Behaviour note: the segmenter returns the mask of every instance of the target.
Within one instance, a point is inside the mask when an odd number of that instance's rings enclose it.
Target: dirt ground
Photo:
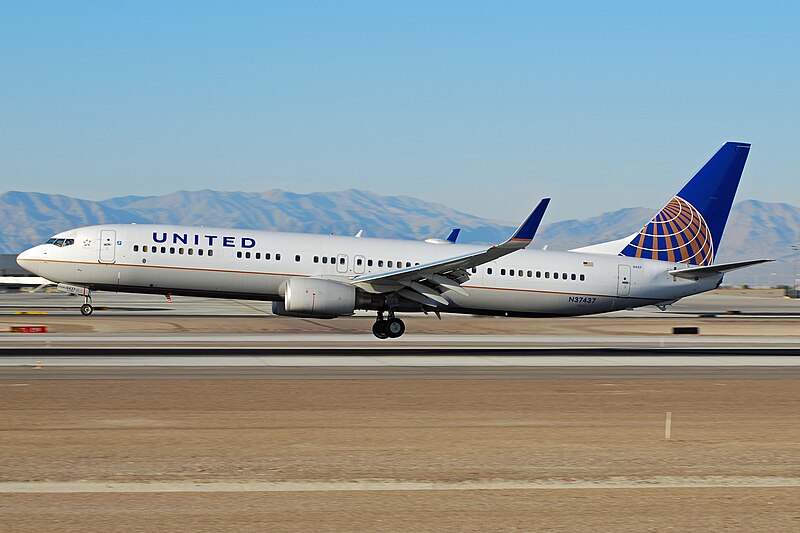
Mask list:
[[[0,531],[353,531],[535,531],[560,530],[601,531],[728,530],[796,531],[800,523],[800,379],[640,379],[575,379],[415,380],[404,379],[308,380],[46,380],[0,380]],[[235,483],[236,489],[198,493],[192,488],[217,482]],[[63,492],[25,493],[12,486],[69,487]],[[672,441],[664,441],[665,411],[673,412]],[[156,484],[161,492],[124,491],[138,483]],[[257,489],[272,482],[271,490]]]

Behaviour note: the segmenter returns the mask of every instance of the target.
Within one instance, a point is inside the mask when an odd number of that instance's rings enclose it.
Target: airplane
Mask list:
[[[275,315],[308,318],[332,318],[351,315],[358,309],[377,312],[372,332],[378,339],[399,338],[406,330],[398,312],[451,313],[522,317],[548,317],[586,315],[651,305],[663,307],[684,297],[718,288],[726,272],[769,261],[765,258],[717,265],[714,260],[751,145],[728,141],[642,229],[622,239],[565,251],[528,250],[551,199],[545,197],[507,240],[491,247],[457,244],[445,239],[418,241],[166,225],[114,224],[83,227],[65,231],[19,254],[16,261],[27,270],[58,283],[58,289],[83,296],[82,315],[92,315],[92,291],[105,291],[245,299],[270,301]]]

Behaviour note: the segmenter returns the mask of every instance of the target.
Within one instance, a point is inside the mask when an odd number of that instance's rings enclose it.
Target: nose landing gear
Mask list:
[[[397,338],[403,335],[405,331],[405,325],[402,320],[394,316],[394,312],[390,311],[387,318],[384,318],[382,311],[379,311],[377,319],[372,328],[372,332],[378,339]]]
[[[87,291],[84,297],[86,302],[81,306],[80,311],[83,316],[90,316],[93,312],[93,307],[91,304],[91,294]]]

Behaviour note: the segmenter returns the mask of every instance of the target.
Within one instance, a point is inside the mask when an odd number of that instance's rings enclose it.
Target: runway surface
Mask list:
[[[538,320],[459,316],[404,316],[409,331],[401,340],[377,341],[370,333],[370,315],[327,321],[270,316],[267,303],[175,298],[172,305],[157,297],[97,294],[92,318],[77,315],[78,300],[62,295],[0,295],[0,428],[3,439],[0,475],[1,527],[21,531],[185,531],[216,530],[261,531],[633,530],[796,531],[800,493],[800,311],[797,301],[712,295],[686,299],[663,312],[650,308],[590,317]],[[17,324],[45,324],[47,334],[2,333]],[[698,335],[674,335],[673,327],[698,327]],[[665,438],[665,413],[671,413],[671,437]]]

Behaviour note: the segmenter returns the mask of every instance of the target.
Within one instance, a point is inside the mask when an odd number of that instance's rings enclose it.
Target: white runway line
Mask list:
[[[163,356],[142,357],[134,356],[60,356],[48,357],[47,352],[37,356],[20,356],[0,357],[0,367],[25,366],[33,367],[40,360],[44,369],[51,367],[448,367],[452,368],[475,367],[751,367],[789,367],[800,366],[800,355],[784,356],[570,356],[496,356],[492,357],[464,356],[357,356],[181,356],[177,357]]]
[[[106,482],[0,482],[0,493],[9,494],[40,493],[224,493],[251,492],[320,492],[343,491],[433,491],[502,490],[587,490],[678,489],[741,488],[800,488],[800,477],[726,476],[683,477],[673,476],[655,476],[646,478],[617,477],[601,480],[569,480],[504,481],[500,480],[449,482],[416,482],[389,480],[318,482],[311,481],[291,482],[197,482],[185,481],[163,482]]]

